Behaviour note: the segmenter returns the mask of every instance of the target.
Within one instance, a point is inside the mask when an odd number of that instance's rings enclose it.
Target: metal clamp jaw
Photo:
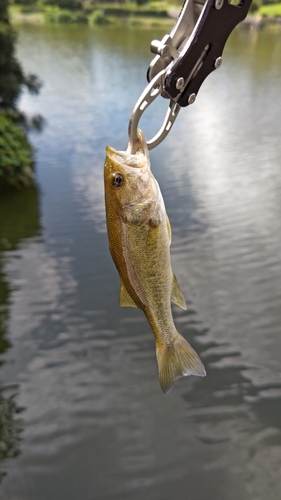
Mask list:
[[[164,98],[170,98],[169,108],[160,131],[147,143],[149,149],[156,147],[168,134],[181,108],[193,103],[204,80],[212,71],[220,67],[222,60],[222,53],[226,42],[234,27],[246,17],[252,0],[242,0],[237,4],[230,3],[226,0],[186,0],[175,25],[169,35],[165,35],[162,41],[154,40],[151,44],[151,51],[156,54],[148,69],[147,77],[149,83],[134,107],[129,125],[129,147],[132,152],[136,151],[138,139],[137,132],[138,123],[144,111],[160,93]]]

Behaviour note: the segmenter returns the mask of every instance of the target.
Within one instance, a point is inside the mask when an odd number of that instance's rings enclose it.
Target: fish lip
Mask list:
[[[146,159],[149,159],[149,152],[146,140],[144,134],[141,129],[137,129],[137,133],[138,139],[134,146],[130,140],[129,141],[127,149],[127,153],[132,154],[132,150],[135,150],[134,155],[136,155],[140,154],[144,155]]]
[[[106,146],[106,153],[109,158],[118,163],[125,169],[130,172],[135,172],[136,169],[141,170],[150,170],[150,162],[149,153],[146,141],[143,132],[138,128],[138,135],[139,141],[137,151],[132,155],[132,148],[130,142],[126,151],[118,151],[110,146]]]

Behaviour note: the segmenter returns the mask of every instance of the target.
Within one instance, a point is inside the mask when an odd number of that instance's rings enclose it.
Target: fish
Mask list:
[[[138,128],[138,139],[134,154],[130,143],[126,151],[118,151],[107,145],[104,172],[105,203],[109,250],[120,277],[120,288],[119,305],[123,307],[137,307],[143,311],[154,334],[156,346],[156,356],[160,385],[164,393],[168,393],[177,379],[187,375],[205,376],[206,372],[203,364],[198,355],[176,328],[172,317],[171,301],[186,310],[186,303],[177,280],[172,271],[170,255],[171,233],[171,226],[167,215],[163,198],[158,184],[151,170],[148,148],[143,132]]]

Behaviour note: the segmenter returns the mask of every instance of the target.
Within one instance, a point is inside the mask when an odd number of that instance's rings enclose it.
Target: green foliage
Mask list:
[[[106,7],[104,10],[104,15],[107,16],[122,17],[135,16],[144,17],[167,18],[167,11],[163,9],[162,10],[158,10],[143,8],[137,8],[131,5],[126,8],[124,7],[116,7],[118,6]]]
[[[150,3],[146,0],[136,0],[136,4],[139,6],[141,6]]]
[[[270,5],[264,5],[259,8],[258,13],[263,16],[270,17],[277,17],[281,16],[281,3],[277,3],[273,4],[273,3]]]
[[[8,23],[8,5],[9,1],[7,0],[1,0],[0,3],[0,22],[4,22]]]
[[[252,2],[250,6],[249,12],[252,13],[256,13],[256,12],[259,8],[261,4],[261,0],[252,0]]]
[[[45,4],[59,7],[60,9],[77,10],[81,9],[82,7],[82,2],[79,0],[45,0]]]
[[[16,99],[18,96],[20,91],[20,87],[24,82],[24,75],[20,65],[14,56],[15,32],[8,23],[0,21],[0,44],[1,48],[0,57],[0,94],[1,98],[0,105],[2,107],[14,106]]]
[[[1,49],[0,54],[0,109],[14,108],[17,99],[23,85],[27,86],[28,90],[33,93],[38,93],[41,83],[35,75],[25,75],[18,61],[15,57],[15,50],[16,34],[6,18],[5,13],[0,9],[2,13],[2,20],[0,17],[0,45]]]
[[[93,24],[102,25],[109,24],[110,22],[105,16],[103,11],[101,9],[97,9],[93,11],[92,11],[90,15],[88,17],[88,21],[90,25],[95,25]]]
[[[45,13],[45,18],[47,22],[54,23],[87,23],[87,18],[83,13],[79,12],[74,12],[67,9],[61,9],[57,7],[51,7],[53,8],[48,8]]]
[[[30,183],[33,177],[33,168],[32,149],[27,139],[26,132],[19,122],[27,123],[22,114],[16,108],[16,101],[23,87],[26,86],[31,93],[38,93],[41,83],[35,75],[25,75],[18,61],[15,56],[15,50],[16,34],[9,22],[7,7],[8,0],[0,0],[0,45],[1,49],[0,54],[0,189],[6,186],[17,186],[26,185]]]
[[[33,171],[33,164],[32,149],[30,144],[27,139],[25,130],[12,119],[9,115],[0,112],[0,188],[7,186],[14,186],[18,187],[30,184],[34,176]]]
[[[18,5],[26,6],[30,7],[28,6],[33,6],[36,2],[36,0],[14,0],[14,3]]]

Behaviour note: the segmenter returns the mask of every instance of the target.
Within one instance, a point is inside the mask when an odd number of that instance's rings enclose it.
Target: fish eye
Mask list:
[[[113,186],[118,188],[122,186],[123,184],[123,176],[119,173],[114,173],[112,177],[112,181],[111,181]]]

